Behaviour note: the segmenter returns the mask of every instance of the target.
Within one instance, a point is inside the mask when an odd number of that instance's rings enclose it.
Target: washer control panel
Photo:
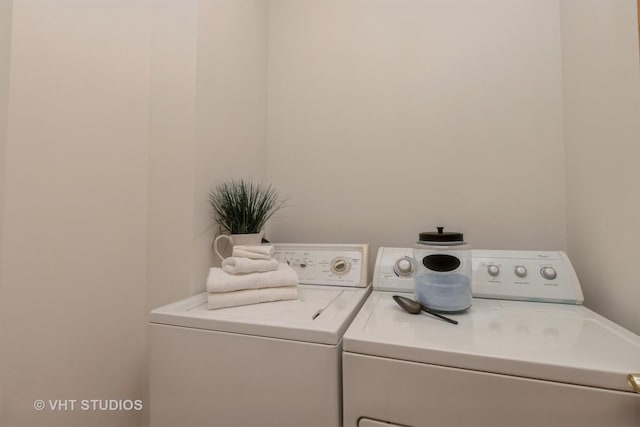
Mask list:
[[[366,287],[368,283],[367,278],[367,272],[369,248],[368,244],[302,244],[274,243],[274,258],[282,263],[286,263],[297,272],[300,284],[332,285],[339,286]]]
[[[479,250],[475,248],[472,252],[472,290],[474,297],[516,300],[552,302],[574,304],[582,304],[584,299],[578,279],[569,259],[565,253],[560,251]],[[373,287],[378,290],[401,292],[414,292],[412,248],[401,248],[381,247],[378,251],[374,270]]]

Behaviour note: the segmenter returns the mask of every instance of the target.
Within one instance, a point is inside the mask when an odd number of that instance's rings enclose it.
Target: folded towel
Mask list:
[[[275,259],[253,259],[241,257],[230,257],[222,260],[222,270],[227,273],[232,274],[246,274],[260,272],[266,272],[276,270],[278,267],[278,261]]]
[[[273,257],[274,247],[270,245],[256,245],[252,246],[238,245],[233,247],[232,256],[235,257],[243,257],[253,259],[269,259]]]
[[[210,268],[207,280],[207,292],[226,292],[239,290],[298,285],[298,277],[296,273],[292,268],[285,264],[279,263],[276,270],[265,272],[240,275],[235,275],[227,273],[220,268],[214,267]]]
[[[298,299],[298,290],[297,286],[285,286],[283,287],[277,287],[258,289],[241,290],[229,292],[224,292],[208,293],[208,309],[215,309],[268,302]]]

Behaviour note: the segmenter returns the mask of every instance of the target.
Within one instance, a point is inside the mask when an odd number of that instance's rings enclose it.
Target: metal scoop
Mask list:
[[[393,298],[399,306],[400,305],[406,312],[413,314],[417,314],[424,311],[434,316],[453,324],[458,324],[458,321],[452,319],[444,316],[429,309],[421,304],[421,303],[405,297],[397,295],[394,295]]]

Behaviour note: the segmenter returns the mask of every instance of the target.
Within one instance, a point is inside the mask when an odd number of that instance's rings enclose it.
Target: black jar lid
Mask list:
[[[444,232],[444,227],[437,227],[437,232],[423,232],[419,234],[419,242],[439,242],[437,243],[454,242],[463,243],[463,233],[455,232]]]

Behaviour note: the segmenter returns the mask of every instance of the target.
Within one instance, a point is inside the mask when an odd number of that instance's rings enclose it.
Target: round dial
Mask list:
[[[552,280],[556,278],[557,274],[554,268],[550,267],[543,267],[540,271],[542,277],[548,280]]]
[[[346,258],[342,257],[338,257],[338,258],[333,259],[331,263],[331,270],[335,273],[339,275],[341,275],[345,274],[350,270],[351,266],[351,262]]]
[[[500,272],[500,270],[499,266],[495,265],[489,265],[487,268],[488,274],[494,277],[498,276]]]
[[[517,276],[521,278],[525,277],[527,275],[527,271],[526,267],[522,266],[516,266],[514,271],[516,275]]]
[[[413,271],[413,265],[410,259],[406,257],[402,257],[394,262],[393,270],[396,275],[400,277],[408,277],[412,275]]]

